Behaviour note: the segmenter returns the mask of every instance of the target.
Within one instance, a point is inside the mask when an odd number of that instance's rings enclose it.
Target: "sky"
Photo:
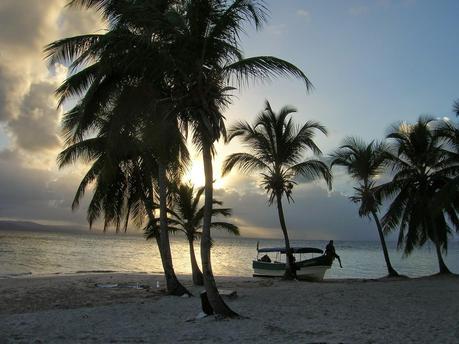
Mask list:
[[[270,19],[260,32],[248,27],[242,40],[245,56],[271,55],[286,59],[302,69],[314,85],[314,90],[308,93],[300,81],[292,79],[277,79],[267,84],[254,83],[240,90],[225,113],[228,125],[238,120],[253,121],[268,99],[275,111],[288,104],[298,108],[293,118],[298,124],[310,119],[319,121],[329,129],[329,136],[318,135],[316,141],[326,156],[336,148],[346,135],[358,136],[366,140],[382,139],[388,126],[397,121],[413,122],[421,115],[428,114],[437,117],[453,117],[452,104],[459,96],[457,85],[459,70],[457,64],[459,53],[457,16],[459,12],[459,1],[384,0],[364,1],[267,0]],[[59,134],[59,122],[63,109],[57,109],[53,91],[68,74],[65,66],[46,66],[42,51],[46,44],[63,37],[103,30],[104,25],[94,12],[64,8],[67,0],[1,0],[0,5],[0,159],[0,219],[34,221],[45,224],[85,225],[85,207],[90,197],[90,192],[78,211],[72,213],[70,206],[79,180],[87,167],[80,164],[58,171],[55,158],[63,146]],[[293,191],[294,203],[285,205],[287,224],[292,237],[300,239],[372,240],[378,238],[373,222],[358,217],[356,206],[346,198],[352,191],[352,182],[342,170],[335,170],[333,190],[328,191],[323,183],[300,183]],[[240,226],[242,235],[260,237],[281,237],[276,208],[268,206],[266,196],[260,188],[257,176],[242,176],[235,171],[223,179],[219,177],[220,164],[228,154],[243,150],[237,141],[228,145],[218,144],[218,155],[215,162],[217,185],[216,196],[234,210],[234,222]],[[198,184],[202,174],[200,157],[195,153],[195,160],[188,177]]]

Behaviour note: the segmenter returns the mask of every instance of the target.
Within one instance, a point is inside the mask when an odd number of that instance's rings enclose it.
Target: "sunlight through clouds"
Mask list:
[[[384,137],[385,128],[396,121],[410,123],[423,111],[441,117],[448,114],[451,103],[457,96],[456,82],[459,77],[456,66],[457,47],[456,2],[433,3],[410,0],[379,0],[372,2],[341,2],[268,1],[272,17],[260,33],[254,34],[248,29],[248,35],[241,38],[247,56],[272,55],[291,61],[303,70],[317,88],[308,95],[297,81],[279,78],[268,84],[250,83],[234,93],[233,104],[224,112],[228,129],[237,120],[253,121],[267,99],[277,108],[290,103],[299,109],[294,121],[319,120],[330,132],[329,137],[319,137],[317,143],[326,155],[334,149],[345,135],[358,135],[370,140]],[[65,221],[86,225],[85,203],[90,197],[90,189],[78,213],[72,213],[70,207],[76,188],[89,167],[82,162],[58,171],[55,157],[62,149],[59,126],[62,115],[73,103],[57,110],[53,91],[67,76],[67,67],[63,65],[48,66],[43,59],[43,47],[54,40],[83,33],[104,32],[105,25],[96,12],[64,7],[68,0],[0,0],[0,47],[0,190],[0,217],[38,219]],[[219,141],[214,162],[215,195],[234,210],[234,216],[244,229],[257,235],[279,234],[275,209],[266,205],[267,196],[260,184],[260,177],[243,175],[236,170],[221,178],[221,164],[229,154],[241,151],[240,141],[226,145]],[[335,170],[334,191],[328,192],[322,186],[301,184],[294,188],[295,204],[288,206],[293,231],[300,237],[306,225],[322,230],[328,225],[331,229],[325,233],[331,237],[333,231],[339,232],[344,225],[362,230],[367,224],[358,219],[353,205],[344,196],[352,192],[352,185],[344,171]],[[202,155],[191,150],[192,162],[182,181],[204,186]],[[334,213],[341,223],[327,223],[330,213]],[[455,121],[455,115],[451,114],[451,122]]]

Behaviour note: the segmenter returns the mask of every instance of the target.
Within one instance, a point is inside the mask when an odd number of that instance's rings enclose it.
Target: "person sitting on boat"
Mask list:
[[[333,244],[333,240],[329,240],[331,241],[326,245],[325,252],[325,256],[330,256],[337,259],[339,263],[341,268],[342,268],[342,264],[339,255],[336,254],[335,248]]]

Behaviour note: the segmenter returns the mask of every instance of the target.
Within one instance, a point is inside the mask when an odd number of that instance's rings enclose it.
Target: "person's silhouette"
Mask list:
[[[336,253],[335,248],[333,244],[333,240],[330,240],[328,244],[326,246],[325,250],[325,254],[326,256],[330,256],[337,259],[339,263],[341,268],[342,268],[342,265],[340,257]]]

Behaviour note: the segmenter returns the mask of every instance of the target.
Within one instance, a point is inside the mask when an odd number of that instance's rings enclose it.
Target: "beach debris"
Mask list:
[[[222,289],[218,289],[219,294],[223,297],[231,298],[236,298],[237,296],[237,291],[233,290]]]
[[[204,318],[208,316],[206,313],[202,312],[200,312],[195,318],[195,320],[199,320]]]
[[[116,283],[110,284],[111,283],[107,284],[96,283],[95,286],[98,288],[110,288],[108,289],[115,288],[122,288],[141,289],[147,289],[151,288],[149,286],[140,284],[138,282],[135,284],[120,284]]]
[[[95,286],[99,288],[117,288],[118,286],[118,284],[102,284],[96,283]]]
[[[208,317],[208,315],[207,314],[203,312],[199,312],[195,317],[187,319],[187,320],[184,321],[187,322],[194,322],[194,321],[203,319]]]
[[[76,274],[98,274],[113,273],[117,273],[117,271],[111,270],[80,270],[76,271]]]
[[[156,288],[159,289],[160,287],[160,282],[158,281],[156,281]]]

